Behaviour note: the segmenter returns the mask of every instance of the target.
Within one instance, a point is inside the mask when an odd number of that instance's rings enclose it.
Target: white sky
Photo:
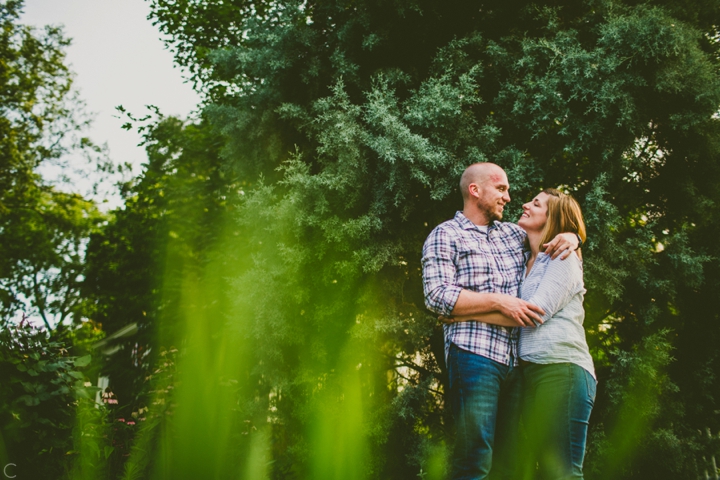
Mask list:
[[[144,150],[137,146],[141,138],[134,132],[122,130],[123,120],[117,118],[116,106],[121,105],[138,117],[146,113],[145,104],[157,105],[163,114],[187,117],[196,107],[200,98],[183,79],[182,70],[174,68],[172,53],[164,49],[158,30],[147,19],[150,6],[143,0],[26,0],[21,23],[41,28],[45,25],[64,25],[65,36],[72,39],[72,44],[67,50],[67,62],[76,75],[75,84],[87,106],[87,110],[95,114],[93,125],[87,135],[97,144],[107,144],[111,159],[116,163],[131,163],[136,174],[140,172],[140,165],[146,161]],[[109,207],[119,206],[119,198],[110,198]]]

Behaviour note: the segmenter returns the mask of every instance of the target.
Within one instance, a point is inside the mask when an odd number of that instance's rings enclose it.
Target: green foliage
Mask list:
[[[647,433],[651,424],[662,414],[670,414],[670,394],[677,393],[677,386],[673,384],[664,372],[672,360],[670,353],[672,347],[667,340],[669,331],[662,331],[647,337],[630,352],[619,351],[614,353],[614,365],[604,393],[608,406],[596,418],[597,423],[612,422],[608,436],[594,446],[600,449],[599,455],[591,456],[593,463],[588,466],[596,475],[615,478],[625,478],[630,473],[626,470],[630,460],[640,456],[638,451],[642,449],[644,454],[652,457],[658,451],[662,451],[662,446],[657,432],[650,436],[654,441],[649,441]],[[659,472],[672,472],[677,468],[668,468],[666,464],[659,468]],[[686,477],[689,472],[673,472],[680,478]],[[615,412],[613,416],[608,419],[610,411]],[[666,434],[673,435],[672,428]],[[597,419],[602,414],[605,418]]]
[[[67,453],[71,456],[70,467],[67,477],[76,480],[109,478],[106,472],[110,469],[111,464],[109,460],[113,452],[114,448],[108,439],[111,430],[107,424],[108,413],[103,405],[99,405],[92,399],[85,398],[77,401],[75,415],[75,426],[72,433],[73,449]]]
[[[112,389],[126,409],[142,408],[140,397],[145,381],[157,358],[158,347],[168,348],[177,341],[180,322],[162,322],[166,318],[178,319],[182,314],[180,303],[181,286],[186,274],[201,268],[208,262],[209,248],[217,242],[224,227],[222,214],[228,207],[230,195],[234,195],[238,188],[221,169],[216,152],[221,144],[205,123],[184,125],[179,119],[160,116],[138,120],[130,116],[132,122],[142,128],[148,159],[145,174],[123,186],[126,206],[111,213],[112,217],[105,227],[91,236],[87,251],[87,270],[82,290],[92,307],[86,314],[100,323],[105,331],[114,332],[136,321],[139,330],[105,368],[104,372],[113,379]]]
[[[6,449],[2,454],[3,466],[10,462],[17,464],[17,475],[35,478],[56,478],[66,467],[66,456],[72,453],[72,436],[77,402],[94,398],[94,391],[87,386],[84,368],[91,362],[91,356],[71,357],[64,342],[49,337],[46,331],[26,325],[7,326],[0,331],[0,370],[3,380],[0,386],[0,433]]]
[[[129,459],[119,457],[121,469],[113,469],[114,473],[121,471],[123,480],[135,480],[147,477],[154,464],[154,459],[158,459],[158,440],[164,427],[166,427],[168,419],[173,416],[175,403],[172,393],[176,383],[176,359],[177,349],[163,350],[160,353],[161,364],[147,378],[150,388],[147,392],[151,406],[141,407],[130,415],[139,427],[132,440],[131,448],[129,452]]]

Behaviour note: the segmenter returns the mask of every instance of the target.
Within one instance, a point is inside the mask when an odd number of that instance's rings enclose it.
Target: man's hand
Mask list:
[[[563,260],[567,258],[570,254],[578,248],[578,238],[576,234],[567,232],[559,234],[550,242],[543,245],[546,254],[551,255],[552,260],[556,258],[560,255],[560,259]]]
[[[519,327],[532,327],[543,323],[542,317],[545,313],[543,309],[535,305],[516,297],[508,296],[500,307],[499,312],[514,321]]]

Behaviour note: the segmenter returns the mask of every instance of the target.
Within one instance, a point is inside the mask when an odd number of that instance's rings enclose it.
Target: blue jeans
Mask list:
[[[513,470],[517,465],[517,436],[520,417],[520,398],[521,376],[518,368],[502,364],[482,356],[461,349],[452,344],[448,353],[449,395],[455,426],[455,442],[452,461],[452,480],[477,480],[487,478],[492,466],[493,470],[493,478],[517,478]]]
[[[546,364],[527,363],[522,365],[523,418],[528,442],[522,450],[529,455],[524,465],[523,479],[536,478],[537,472],[543,480],[584,479],[582,470],[590,415],[593,407],[596,391],[596,381],[591,374],[581,367],[572,363]]]

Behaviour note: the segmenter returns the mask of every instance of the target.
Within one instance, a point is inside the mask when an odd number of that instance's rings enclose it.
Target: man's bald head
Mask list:
[[[488,162],[481,163],[476,163],[468,166],[462,175],[460,181],[460,188],[464,202],[468,200],[470,196],[469,191],[469,186],[474,183],[479,186],[484,184],[495,176],[500,175],[504,175],[504,170],[496,164]]]
[[[508,179],[503,169],[494,163],[476,163],[468,167],[464,172],[460,181],[460,186],[464,200],[463,213],[469,220],[477,225],[487,225],[494,221],[502,219],[504,207],[510,200]]]

